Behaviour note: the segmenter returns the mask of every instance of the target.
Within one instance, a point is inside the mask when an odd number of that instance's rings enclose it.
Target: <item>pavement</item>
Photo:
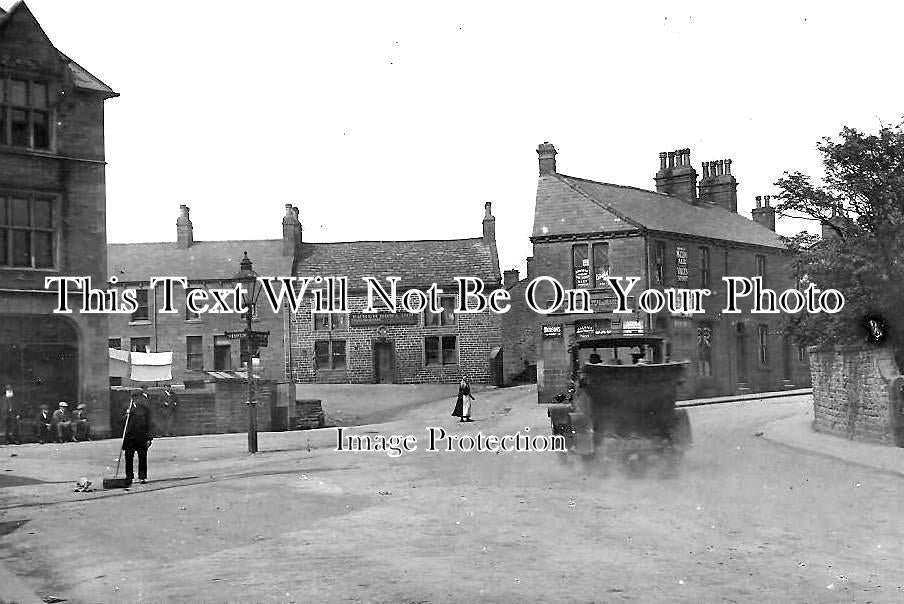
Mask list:
[[[812,402],[807,393],[788,396],[751,395],[729,401],[687,401],[696,441],[688,456],[685,478],[678,482],[575,479],[564,467],[545,455],[428,454],[416,451],[391,461],[384,453],[336,454],[334,429],[260,434],[261,453],[247,456],[243,434],[156,439],[150,454],[151,482],[126,490],[73,493],[76,479],[86,474],[96,485],[115,468],[115,441],[0,447],[0,603],[36,603],[51,595],[73,602],[371,602],[532,601],[755,602],[904,602],[904,586],[893,578],[901,564],[900,478],[904,473],[904,451],[811,432]],[[498,433],[549,426],[530,386],[479,392],[474,425],[449,424],[450,400],[407,408],[403,420],[356,428],[356,434],[422,433],[425,425]],[[583,573],[572,565],[574,559],[599,573]],[[70,538],[61,543],[54,533],[62,526]]]
[[[806,409],[786,418],[770,423],[764,427],[762,436],[766,439],[804,453],[826,457],[904,477],[904,448],[861,442],[814,431],[811,426],[814,420],[812,403]]]

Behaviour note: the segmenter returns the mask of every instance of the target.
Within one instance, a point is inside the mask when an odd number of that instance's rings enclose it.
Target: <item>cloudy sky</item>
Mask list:
[[[257,2],[203,1],[144,3],[115,0],[28,0],[29,5],[55,45],[122,94],[106,105],[108,233],[109,242],[174,241],[179,203],[191,206],[196,239],[279,238],[284,203],[299,205],[307,241],[446,238],[480,236],[484,201],[493,201],[502,268],[523,267],[530,245],[539,142],[551,141],[558,147],[560,173],[651,189],[660,151],[689,147],[698,173],[702,161],[731,157],[739,185],[739,211],[748,217],[755,195],[774,193],[771,184],[787,169],[820,174],[816,142],[848,125],[869,131],[901,119],[904,87],[900,72],[899,29],[904,9],[869,3],[597,2]],[[779,225],[779,232],[797,232],[799,225]]]

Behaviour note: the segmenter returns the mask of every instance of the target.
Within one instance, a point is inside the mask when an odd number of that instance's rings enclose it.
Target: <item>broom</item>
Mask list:
[[[132,405],[131,400],[127,410],[122,439],[117,464],[116,471],[113,478],[103,478],[103,489],[124,488],[128,488],[131,484],[131,480],[127,478],[117,478],[122,458],[125,437],[129,421]]]

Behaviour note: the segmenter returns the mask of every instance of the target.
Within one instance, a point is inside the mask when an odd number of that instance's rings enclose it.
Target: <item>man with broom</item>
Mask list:
[[[151,444],[153,437],[153,421],[148,397],[146,393],[141,393],[132,397],[126,412],[126,422],[122,446],[126,459],[126,478],[130,483],[134,479],[133,466],[134,454],[138,454],[138,477],[141,484],[147,483],[147,451]]]

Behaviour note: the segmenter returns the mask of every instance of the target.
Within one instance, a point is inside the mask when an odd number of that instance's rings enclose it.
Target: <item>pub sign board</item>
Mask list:
[[[563,333],[563,326],[560,324],[554,324],[552,325],[542,325],[542,336],[545,338],[557,338],[562,337]]]
[[[373,327],[385,325],[417,325],[419,320],[419,315],[408,313],[397,313],[381,312],[375,313],[353,312],[349,314],[349,326],[354,327]]]
[[[594,336],[594,322],[590,321],[575,321],[575,336],[578,338],[588,338]]]
[[[588,338],[596,336],[610,335],[620,326],[617,324],[613,325],[613,322],[607,319],[599,319],[601,320],[575,321],[575,334],[577,338]]]
[[[688,282],[688,261],[687,248],[682,246],[676,246],[676,282]]]

